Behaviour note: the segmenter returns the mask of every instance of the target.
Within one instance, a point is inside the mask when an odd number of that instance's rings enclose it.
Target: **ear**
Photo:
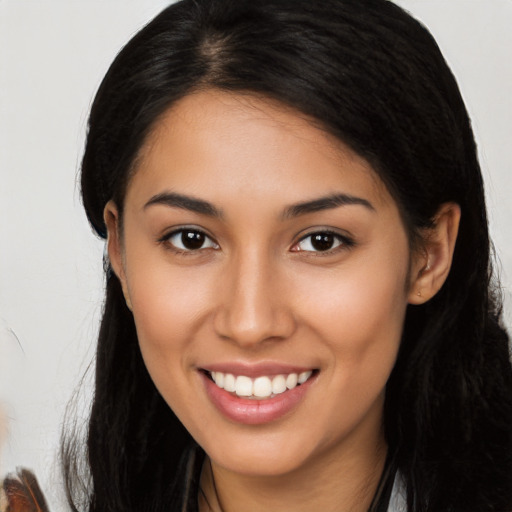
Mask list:
[[[427,302],[440,290],[448,275],[451,267],[461,214],[459,205],[455,203],[444,203],[439,209],[433,220],[434,226],[425,230],[422,247],[413,258],[413,262],[411,266],[411,276],[408,303],[418,305]]]
[[[107,248],[110,264],[114,272],[120,281],[127,306],[131,311],[132,307],[130,297],[128,291],[124,266],[123,250],[118,207],[111,199],[106,205],[104,209],[104,219],[107,229],[108,238],[107,241]]]

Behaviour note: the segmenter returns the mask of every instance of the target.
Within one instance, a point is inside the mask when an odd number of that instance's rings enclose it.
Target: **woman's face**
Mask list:
[[[117,238],[117,210],[109,203],[105,213],[110,230],[110,255],[134,315],[141,350],[150,375],[162,396],[216,465],[247,475],[281,475],[315,463],[356,455],[362,450],[375,450],[382,440],[382,415],[385,385],[395,362],[410,291],[408,276],[412,264],[406,234],[395,202],[368,163],[299,114],[276,103],[253,96],[205,91],[186,96],[164,115],[145,144],[138,168],[127,189],[122,234]]]

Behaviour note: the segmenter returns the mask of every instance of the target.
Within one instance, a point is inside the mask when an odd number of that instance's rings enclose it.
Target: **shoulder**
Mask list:
[[[394,482],[390,500],[388,510],[388,512],[407,512],[405,486],[400,474],[397,474]]]

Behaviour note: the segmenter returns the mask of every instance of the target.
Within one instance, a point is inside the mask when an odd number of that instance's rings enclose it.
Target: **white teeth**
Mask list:
[[[213,379],[218,386],[222,388],[223,388],[224,384],[224,374],[220,372],[215,372],[215,376],[212,375]]]
[[[312,375],[313,371],[306,371],[299,374],[295,373],[291,373],[287,375],[278,375],[273,377],[265,376],[261,376],[254,379],[242,375],[236,377],[232,374],[226,374],[218,372],[211,372],[211,377],[217,386],[229,392],[234,392],[237,396],[244,397],[252,397],[260,399],[268,398],[282,393],[288,390],[294,389],[298,385],[305,383]]]
[[[289,374],[286,379],[286,386],[288,389],[292,389],[297,386],[298,380],[298,375],[296,374]]]
[[[253,392],[253,384],[252,380],[248,377],[244,376],[237,376],[235,384],[235,393],[239,396],[247,397],[252,396]]]
[[[274,394],[278,394],[282,393],[287,390],[286,384],[286,380],[284,376],[283,375],[279,375],[275,377],[274,377],[272,381],[272,391]]]
[[[269,397],[272,393],[272,383],[269,377],[263,376],[264,377],[259,377],[254,380],[253,389],[253,395],[259,398],[264,398]]]
[[[298,383],[301,384],[305,383],[310,377],[312,375],[312,371],[307,371],[299,374],[298,379]]]
[[[236,388],[235,383],[235,377],[231,374],[225,374],[224,376],[223,389],[224,389],[229,392],[234,392]],[[221,372],[217,372],[217,376],[219,373]]]

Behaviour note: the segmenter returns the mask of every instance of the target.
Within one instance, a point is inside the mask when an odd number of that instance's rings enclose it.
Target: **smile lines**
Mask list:
[[[291,373],[287,375],[278,375],[274,377],[262,376],[252,379],[246,376],[234,376],[233,374],[218,372],[209,372],[212,379],[218,387],[229,392],[234,392],[238,397],[261,399],[269,398],[282,393],[306,382],[312,376],[313,372],[312,370],[299,373]]]

